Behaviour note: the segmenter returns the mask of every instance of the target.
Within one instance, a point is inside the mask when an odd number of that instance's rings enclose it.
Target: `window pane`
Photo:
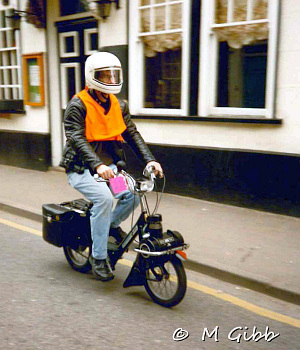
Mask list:
[[[91,50],[98,50],[98,33],[92,33],[90,36]]]
[[[7,79],[8,77],[7,83],[8,85],[12,85],[12,70],[11,69],[7,69]]]
[[[233,17],[232,21],[235,22],[242,21],[246,21],[247,19],[247,0],[234,0],[233,7]]]
[[[181,100],[181,49],[179,50],[171,50],[161,53],[157,53],[156,57],[145,57],[145,87],[144,108],[174,108],[179,109]]]
[[[67,85],[68,89],[68,102],[76,93],[75,76],[75,67],[71,67],[67,68],[67,77],[68,81]]]
[[[141,10],[141,19],[142,17],[141,24],[141,30],[140,30],[142,33],[151,31],[150,30],[150,9],[145,9]]]
[[[175,4],[170,6],[170,28],[168,29],[180,29],[182,25],[181,21],[182,17],[182,4]]]
[[[17,77],[18,72],[17,68],[13,68],[11,69],[12,73],[12,80],[14,85],[18,84],[17,83],[17,79],[18,75]]]
[[[9,100],[12,100],[13,98],[13,93],[12,88],[8,88],[7,91],[8,94],[6,98]]]
[[[11,57],[11,53],[12,52],[8,51],[6,53],[6,64],[9,66],[13,65],[12,64]]]
[[[165,27],[165,6],[161,6],[163,7],[158,7],[154,8],[155,18],[155,31],[159,31],[167,29]]]
[[[265,91],[266,79],[267,57],[267,41],[263,41],[250,45],[244,46],[240,49],[236,49],[230,48],[226,42],[221,42],[219,46],[218,96],[217,107],[224,107],[259,108],[265,108]]]
[[[75,51],[74,46],[74,37],[72,36],[70,36],[65,38],[65,52],[68,53],[73,53]]]
[[[3,85],[4,84],[3,69],[0,69],[0,85]]]
[[[150,0],[141,0],[141,6],[145,6],[150,5]]]
[[[257,0],[253,0],[254,5],[253,14],[253,20],[264,19],[268,18],[268,1]]]
[[[225,2],[221,0],[216,0],[215,18],[215,23],[219,23],[218,24],[222,23],[226,23],[227,21],[227,0],[225,4]]]
[[[1,40],[2,38],[1,43],[2,45],[1,46],[2,48],[6,48],[8,47],[7,45],[7,41],[6,32],[4,31],[2,32],[1,33]]]
[[[63,16],[79,13],[84,12],[86,12],[86,9],[83,3],[83,1],[79,0],[71,0],[73,1],[67,0],[60,0],[60,15]]]

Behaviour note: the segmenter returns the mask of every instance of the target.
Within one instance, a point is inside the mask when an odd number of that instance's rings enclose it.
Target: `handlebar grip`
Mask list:
[[[155,167],[151,165],[150,166],[146,166],[143,172],[143,175],[147,177],[152,177],[150,178],[154,177],[155,179],[154,171],[155,173]]]
[[[119,161],[118,161],[116,165],[117,165],[118,172],[121,172],[122,170],[126,170],[126,165],[125,161],[121,160]]]

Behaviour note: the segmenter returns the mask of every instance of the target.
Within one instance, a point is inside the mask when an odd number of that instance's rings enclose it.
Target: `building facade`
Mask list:
[[[300,42],[295,34],[299,27],[300,3],[296,0],[124,0],[112,2],[109,16],[105,20],[101,17],[99,2],[88,0],[77,1],[57,0],[46,1],[2,0],[0,7],[0,55],[0,163],[43,170],[51,166],[58,166],[64,145],[63,112],[69,99],[84,87],[84,61],[91,53],[103,50],[117,54],[123,65],[125,81],[120,97],[126,99],[139,130],[154,153],[164,166],[167,179],[166,191],[200,198],[298,215],[300,196],[300,130],[298,98],[300,94]],[[13,10],[25,11],[32,14],[21,13],[20,31],[13,28]],[[135,167],[139,167],[129,150],[128,155]]]

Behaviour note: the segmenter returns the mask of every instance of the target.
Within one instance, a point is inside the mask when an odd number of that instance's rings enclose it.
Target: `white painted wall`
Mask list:
[[[21,54],[40,53],[44,53],[44,71],[45,93],[45,106],[42,107],[24,106],[26,113],[25,115],[17,114],[0,114],[0,130],[23,131],[37,133],[49,133],[49,112],[47,94],[47,85],[46,44],[46,31],[43,29],[35,28],[33,24],[26,23],[24,16],[21,21],[20,39],[21,47]],[[23,0],[20,3],[20,10],[26,10],[26,2]],[[0,9],[4,9],[6,6],[0,6]],[[12,6],[15,2],[11,2]]]
[[[195,122],[175,121],[156,121],[140,120],[136,121],[138,128],[147,142],[153,143],[202,147],[207,147],[262,151],[293,154],[300,154],[300,41],[297,35],[300,29],[300,0],[287,0],[282,2],[281,27],[279,37],[280,43],[279,48],[277,86],[276,113],[276,117],[283,119],[283,125],[262,125],[226,123]]]
[[[121,0],[120,3],[120,8],[117,10],[114,3],[113,5],[112,3],[110,17],[105,20],[106,21],[100,20],[99,32],[100,33],[99,40],[99,47],[107,46],[126,45],[127,43],[127,1]]]

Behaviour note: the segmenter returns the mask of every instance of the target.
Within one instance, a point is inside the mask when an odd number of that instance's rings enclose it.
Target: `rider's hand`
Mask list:
[[[98,175],[104,179],[107,180],[114,177],[114,173],[112,169],[104,164],[100,164],[96,169]]]
[[[151,162],[147,163],[147,167],[149,166],[153,166],[155,171],[155,176],[159,175],[160,178],[163,178],[164,174],[163,175],[163,170],[160,164],[161,163],[159,163],[155,161],[149,161]]]

